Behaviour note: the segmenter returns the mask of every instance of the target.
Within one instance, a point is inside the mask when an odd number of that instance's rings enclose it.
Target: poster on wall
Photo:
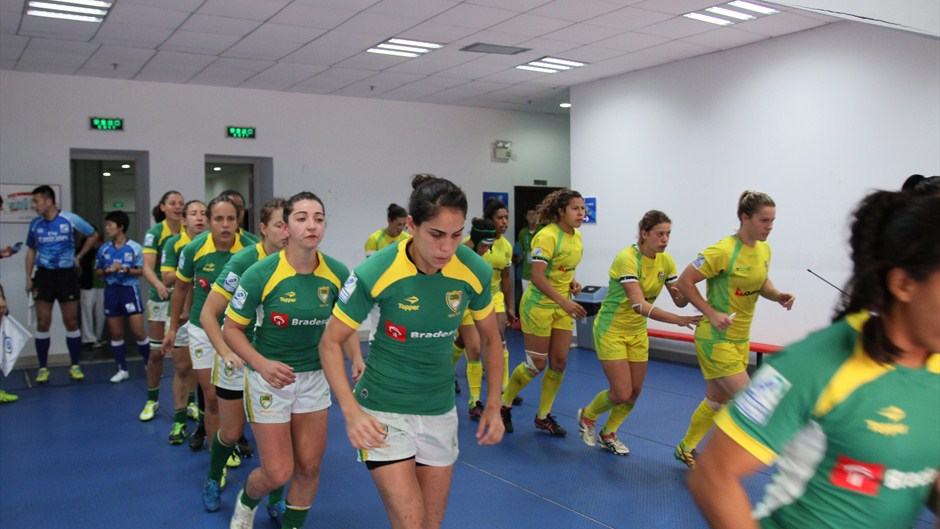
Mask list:
[[[508,206],[509,200],[509,192],[489,192],[483,191],[483,204],[485,205],[490,198],[494,198],[498,199]]]
[[[584,218],[583,223],[588,224],[596,224],[597,220],[596,197],[585,197],[584,200],[586,212]]]
[[[8,184],[4,183],[0,185],[0,194],[3,198],[3,207],[1,220],[5,223],[28,223],[36,216],[36,212],[32,207],[32,190],[38,186],[34,184]],[[60,203],[61,195],[61,185],[50,185],[55,193],[57,203]]]

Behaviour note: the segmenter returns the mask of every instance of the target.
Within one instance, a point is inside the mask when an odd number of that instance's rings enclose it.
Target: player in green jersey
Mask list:
[[[574,325],[574,318],[584,318],[588,314],[582,306],[570,298],[580,292],[581,286],[574,278],[575,269],[581,260],[583,251],[580,234],[577,229],[582,224],[585,212],[584,201],[579,192],[568,189],[561,189],[548,194],[539,207],[540,218],[545,226],[534,237],[532,245],[532,282],[522,297],[521,308],[522,329],[526,351],[526,360],[516,367],[502,396],[502,417],[507,432],[513,432],[511,413],[513,400],[523,388],[547,367],[548,371],[543,379],[539,408],[534,421],[537,428],[555,436],[566,436],[566,430],[560,426],[550,412],[564,376]]]
[[[522,266],[522,275],[521,279],[523,293],[528,287],[528,285],[531,280],[532,250],[531,244],[532,240],[539,229],[538,221],[539,219],[537,208],[531,207],[526,210],[525,217],[527,225],[520,230],[517,237],[516,243],[519,247],[520,253],[520,262]]]
[[[255,512],[261,497],[291,480],[281,527],[301,528],[311,507],[319,485],[319,470],[327,441],[327,413],[331,404],[330,391],[322,370],[317,347],[343,283],[349,275],[346,266],[317,250],[325,234],[325,209],[317,195],[302,191],[288,200],[283,213],[289,239],[286,248],[250,266],[241,277],[226,313],[223,335],[226,343],[250,368],[245,374],[245,407],[260,453],[261,466],[250,474],[235,506],[230,526],[235,529],[252,527]],[[352,336],[343,343],[352,362],[353,376],[357,378],[364,368],[357,336]],[[244,330],[258,314],[253,343],[249,342]]]
[[[489,380],[486,405],[476,434],[480,445],[498,444],[504,434],[498,411],[502,363],[490,288],[492,268],[462,242],[468,200],[459,187],[446,180],[423,174],[415,176],[409,206],[408,226],[414,238],[386,247],[359,265],[345,284],[320,345],[324,370],[345,418],[348,437],[369,470],[394,528],[432,529],[441,526],[458,449],[451,344],[465,310],[469,309],[486,346],[483,356]],[[339,347],[354,331],[376,302],[379,306],[383,325],[372,344],[366,369],[353,392],[346,379]]]
[[[601,447],[617,455],[628,455],[629,449],[616,435],[617,430],[630,414],[640,394],[647,370],[649,351],[647,320],[651,319],[694,329],[702,316],[683,316],[653,306],[664,285],[677,307],[684,307],[689,303],[675,285],[678,276],[673,259],[665,251],[671,236],[671,221],[665,213],[653,209],[645,213],[639,223],[639,233],[637,242],[618,253],[609,271],[609,290],[594,321],[593,333],[596,352],[610,386],[596,395],[588,406],[578,410],[579,432],[583,441],[590,447],[599,442]],[[599,415],[608,411],[610,415],[600,434],[596,432],[596,421]]]
[[[402,207],[392,202],[387,209],[387,226],[371,234],[367,239],[364,245],[364,250],[367,258],[379,250],[390,244],[411,238],[411,236],[405,229],[406,225],[407,211]]]
[[[694,342],[699,363],[706,382],[706,395],[691,417],[689,428],[674,452],[675,458],[692,469],[695,464],[695,448],[711,428],[716,414],[725,403],[748,383],[747,367],[749,356],[750,327],[758,296],[777,302],[789,311],[792,307],[796,297],[777,289],[769,278],[770,248],[766,241],[773,227],[776,211],[774,201],[766,194],[748,190],[742,193],[738,201],[737,214],[740,224],[736,233],[721,240],[705,250],[682,272],[678,282],[679,289],[704,316],[696,330]],[[698,291],[696,284],[707,279],[707,299]]]
[[[688,479],[690,491],[712,527],[810,528],[901,529],[912,527],[932,493],[932,511],[937,512],[938,471],[940,467],[940,415],[936,410],[940,389],[940,197],[878,190],[864,199],[854,213],[850,239],[853,273],[832,324],[770,357],[750,383],[716,419],[717,428]],[[761,501],[753,511],[740,481],[746,476],[776,462],[776,472]]]

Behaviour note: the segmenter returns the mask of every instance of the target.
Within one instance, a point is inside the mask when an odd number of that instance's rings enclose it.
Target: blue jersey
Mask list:
[[[106,269],[118,262],[122,267],[130,269],[143,267],[143,249],[141,245],[131,240],[127,240],[120,248],[114,246],[114,242],[108,242],[99,248],[97,256],[96,269]],[[116,272],[104,275],[104,281],[107,286],[117,285],[130,286],[138,284],[137,278],[129,273]]]
[[[36,267],[50,269],[69,269],[75,267],[74,229],[87,236],[95,232],[94,228],[77,214],[60,210],[56,217],[51,220],[46,220],[42,215],[33,219],[30,224],[26,243],[28,247],[36,251]]]

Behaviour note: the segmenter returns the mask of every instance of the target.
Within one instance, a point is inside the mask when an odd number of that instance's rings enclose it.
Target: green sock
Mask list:
[[[250,509],[255,509],[260,502],[260,499],[253,499],[248,496],[246,490],[242,488],[239,498],[240,503]]]
[[[613,407],[606,423],[602,430],[602,434],[606,435],[610,435],[610,433],[615,432],[626,419],[632,411],[635,404],[627,403],[623,403],[614,407]]]
[[[283,500],[284,498],[284,486],[282,485],[269,493],[268,497],[268,501],[271,506]]]
[[[310,507],[299,507],[288,504],[285,512],[282,518],[281,525],[281,529],[298,529],[302,527],[310,510]]]
[[[582,415],[585,418],[589,420],[596,420],[598,416],[614,408],[614,404],[610,401],[609,394],[609,390],[604,390],[597,394],[590,404],[583,410]]]
[[[512,407],[512,401],[521,390],[532,381],[534,377],[526,368],[524,362],[518,365],[513,372],[508,384],[502,394],[502,405],[508,407]]]
[[[176,409],[174,412],[174,422],[181,423],[185,423],[187,418],[187,411],[185,407],[184,408]]]
[[[152,401],[158,401],[159,399],[159,393],[160,389],[161,388],[158,387],[154,388],[148,388],[147,391],[147,400]]]
[[[235,448],[235,442],[228,445],[221,441],[218,431],[212,440],[210,451],[210,465],[207,478],[214,480],[220,481],[228,459]]]
[[[557,372],[548,368],[543,377],[540,404],[537,416],[542,419],[546,418],[550,412],[553,404],[561,385],[564,376],[564,372]]]
[[[470,396],[469,401],[471,408],[480,398],[481,390],[482,386],[483,368],[481,361],[472,361],[468,359],[466,370],[467,377]]]

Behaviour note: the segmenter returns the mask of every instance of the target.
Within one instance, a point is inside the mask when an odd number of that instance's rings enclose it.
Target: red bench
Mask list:
[[[687,333],[677,332],[648,328],[648,335],[651,337],[681,341],[692,343],[694,342],[694,335]],[[763,354],[772,354],[781,350],[781,346],[756,342],[751,341],[749,345],[751,351],[757,353],[756,361],[759,367],[762,362],[762,358]]]

